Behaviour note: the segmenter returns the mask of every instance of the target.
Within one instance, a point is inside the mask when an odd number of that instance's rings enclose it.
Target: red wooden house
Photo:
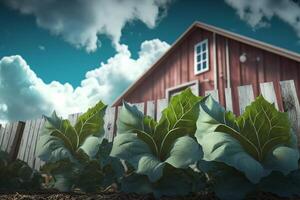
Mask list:
[[[225,88],[232,88],[233,111],[239,114],[238,95],[237,87],[243,85],[252,85],[256,97],[260,92],[259,83],[266,82],[273,82],[277,98],[280,99],[279,86],[279,81],[293,79],[295,82],[297,92],[300,87],[300,55],[296,53],[277,47],[206,24],[198,22],[196,22],[176,41],[168,51],[118,98],[113,104],[115,106],[121,105],[122,99],[132,103],[138,103],[165,98],[169,98],[173,94],[187,87],[192,87],[194,93],[205,96],[204,92],[210,90],[218,90],[218,97],[221,104],[225,105]],[[298,92],[298,98],[300,98],[300,92]],[[282,104],[278,106],[282,109]]]

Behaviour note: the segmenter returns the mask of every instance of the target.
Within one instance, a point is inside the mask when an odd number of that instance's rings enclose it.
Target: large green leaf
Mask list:
[[[110,155],[125,160],[131,164],[137,171],[137,173],[143,174],[148,176],[151,181],[155,181],[159,179],[162,175],[164,163],[160,161],[157,157],[155,157],[146,143],[137,136],[137,134],[129,133],[124,133],[116,136],[114,139],[113,147]]]
[[[249,180],[254,183],[258,183],[261,178],[270,174],[272,170],[276,170],[286,174],[298,167],[299,152],[295,145],[295,136],[292,131],[286,114],[277,111],[273,105],[269,103],[260,96],[251,105],[247,107],[244,114],[236,119],[233,114],[228,112],[210,97],[201,105],[200,113],[197,122],[197,130],[195,135],[203,150],[204,154],[203,159],[207,161],[216,161],[225,163],[244,173]]]
[[[66,148],[64,141],[57,137],[53,136],[46,135],[41,135],[37,144],[36,150],[40,159],[46,162],[50,162],[51,163],[59,161],[59,160],[68,159],[74,162],[74,158],[71,152],[68,148]]]
[[[104,132],[104,119],[105,111],[107,106],[105,105],[100,101],[100,102],[96,104],[93,108],[88,109],[88,111],[80,116],[77,121],[75,125],[75,129],[78,136],[77,148],[85,142],[86,138],[90,136],[94,136],[98,137],[103,136]]]
[[[195,121],[197,120],[199,113],[199,103],[202,98],[196,96],[192,93],[190,89],[187,89],[180,94],[173,97],[172,98],[167,108],[162,111],[162,117],[159,122],[155,129],[153,137],[159,149],[159,154],[163,160],[165,159],[171,147],[176,139],[182,136],[187,135],[193,136],[196,130],[196,126]]]
[[[86,139],[82,145],[81,144],[80,149],[82,149],[89,158],[94,159],[98,152],[103,138],[99,138],[94,136],[91,136],[87,138]]]
[[[127,103],[123,101],[123,106],[117,121],[117,132],[118,134],[133,133],[137,134],[138,137],[146,143],[153,153],[153,154],[158,155],[158,148],[152,136],[152,133],[157,123],[154,120],[147,116],[145,116],[139,111],[135,105],[131,106]]]
[[[151,118],[142,114],[135,106],[131,106],[125,102],[122,107],[118,121],[118,134],[114,141],[113,147],[111,155],[127,161],[135,168],[137,173],[147,175],[152,182],[156,181],[162,176],[165,163],[168,163],[177,168],[185,168],[199,160],[202,151],[193,136],[196,129],[196,121],[198,114],[200,98],[193,95],[189,89],[171,99],[169,106],[163,111],[163,116],[158,124]]]
[[[103,135],[104,131],[103,127],[104,123],[104,116],[106,107],[101,101],[79,117],[74,127],[70,123],[69,121],[58,117],[54,112],[52,117],[46,117],[46,124],[38,142],[37,149],[40,158],[46,163],[42,170],[53,177],[53,181],[50,187],[56,188],[61,191],[69,191],[75,188],[78,188],[84,191],[94,191],[99,189],[103,189],[102,187],[117,181],[117,178],[123,173],[120,161],[116,158],[112,158],[108,156],[111,150],[112,144],[107,145],[107,140],[103,140]],[[101,153],[106,152],[105,155]]]
[[[64,119],[58,117],[54,111],[51,117],[44,117],[46,118],[46,122],[43,130],[42,135],[54,136],[58,138],[63,141],[66,148],[70,150],[72,152],[76,151],[78,142],[78,136],[76,131],[72,125],[70,124],[69,120],[62,120]]]
[[[140,130],[144,131],[144,127],[143,120],[144,117],[142,113],[138,110],[136,106],[130,106],[128,103],[124,102],[123,101],[123,106],[120,113],[118,117],[117,124],[117,134],[121,134],[131,132],[131,133],[135,130]]]
[[[177,168],[185,168],[190,165],[194,163],[202,156],[202,152],[199,146],[193,138],[189,136],[182,136],[184,137],[177,138],[174,143],[168,155],[168,158],[164,161],[167,163]]]
[[[236,120],[237,127],[231,127],[226,124],[222,124],[217,127],[215,131],[220,132],[224,132],[229,134],[240,142],[246,151],[254,158],[259,161],[263,161],[267,154],[278,145],[290,145],[291,137],[291,128],[287,113],[278,112],[275,107],[269,103],[260,95],[250,106],[248,106],[242,116],[238,117]]]
[[[40,141],[38,143],[38,152],[43,155],[48,154],[52,154],[51,151],[55,151],[61,154],[67,154],[66,152],[73,154],[75,154],[79,147],[84,144],[84,143],[87,138],[92,136],[97,137],[101,137],[104,131],[103,126],[104,123],[103,118],[105,111],[106,107],[101,101],[79,117],[74,128],[70,123],[69,120],[64,120],[56,115],[54,111],[51,117],[45,117],[46,121],[41,137]],[[49,160],[46,158],[50,156],[44,156],[45,161]]]

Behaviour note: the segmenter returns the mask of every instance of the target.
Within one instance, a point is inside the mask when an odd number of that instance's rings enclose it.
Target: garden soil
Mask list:
[[[89,194],[67,193],[38,192],[34,193],[27,193],[21,192],[23,193],[4,193],[0,194],[0,200],[155,200],[153,196],[149,195],[144,195],[128,194],[115,192],[113,193],[107,193]],[[164,197],[160,200],[206,200],[204,199],[211,200],[217,200],[213,194],[209,193],[199,193],[199,194],[191,196],[173,198],[169,197]],[[247,199],[260,200],[279,200],[285,198],[280,198],[270,194],[264,193],[260,193],[257,195],[252,197],[248,197]],[[287,200],[300,200],[300,198],[290,198]]]

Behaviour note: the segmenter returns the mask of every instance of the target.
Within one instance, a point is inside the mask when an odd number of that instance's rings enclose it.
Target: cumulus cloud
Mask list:
[[[225,2],[235,9],[240,18],[245,21],[251,26],[255,28],[270,26],[269,22],[273,17],[277,17],[283,21],[291,26],[295,31],[298,37],[300,38],[300,5],[293,1],[289,0],[251,0],[253,1],[245,0],[225,0]]]
[[[49,0],[45,1],[35,0],[3,0],[6,4],[24,14],[30,14],[36,16],[36,21],[39,26],[49,30],[53,33],[61,36],[68,42],[79,48],[84,48],[88,51],[95,51],[99,42],[99,35],[104,34],[111,38],[115,46],[118,46],[122,30],[126,23],[136,20],[140,20],[150,28],[155,27],[156,23],[166,13],[167,7],[172,0],[148,0],[144,1],[138,0],[89,0],[88,2],[85,0],[76,0],[72,1],[68,0]]]
[[[87,72],[85,78],[79,87],[74,88],[68,83],[63,84],[59,82],[54,81],[49,84],[44,83],[30,68],[24,59],[20,56],[15,56],[3,57],[0,61],[0,121],[11,120],[22,120],[34,118],[43,114],[49,115],[54,110],[64,117],[72,113],[83,112],[88,108],[101,100],[109,104],[126,88],[149,67],[169,48],[168,44],[157,39],[148,41],[144,41],[141,45],[138,59],[133,59],[127,45],[120,45],[117,49],[117,53],[106,62],[100,64],[100,66],[94,70]]]

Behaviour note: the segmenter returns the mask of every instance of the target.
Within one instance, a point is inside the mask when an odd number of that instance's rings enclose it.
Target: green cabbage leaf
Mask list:
[[[187,89],[180,94],[173,97],[168,106],[162,113],[162,117],[158,123],[148,116],[144,116],[135,106],[131,106],[124,101],[117,123],[117,135],[114,140],[111,156],[124,160],[130,164],[135,169],[135,173],[139,175],[145,175],[150,182],[149,184],[155,183],[164,177],[164,169],[167,164],[177,169],[188,169],[190,165],[196,163],[201,157],[202,151],[194,136],[196,128],[196,122],[199,111],[199,104],[202,98],[192,94],[191,90]]]
[[[78,188],[84,191],[93,191],[100,190],[117,180],[117,175],[122,174],[124,170],[121,163],[117,158],[108,157],[113,145],[103,138],[104,132],[104,117],[106,106],[101,101],[79,117],[73,127],[69,121],[70,120],[64,120],[56,115],[55,111],[51,117],[46,117],[46,122],[44,128],[37,145],[37,151],[40,159],[46,162],[46,163],[41,170],[52,176],[52,180],[49,187],[57,189],[61,191],[69,191]]]
[[[231,112],[227,112],[215,101],[210,97],[206,99],[205,103],[201,104],[200,113],[197,122],[197,130],[195,135],[203,150],[203,160],[208,161],[215,161],[224,163],[234,168],[243,173],[253,183],[258,183],[264,177],[268,175],[273,171],[278,171],[286,175],[298,168],[299,152],[297,146],[296,136],[293,132],[288,118],[287,113],[283,113],[276,110],[275,106],[269,103],[260,95],[254,102],[246,108],[245,112],[241,116],[236,118]]]

